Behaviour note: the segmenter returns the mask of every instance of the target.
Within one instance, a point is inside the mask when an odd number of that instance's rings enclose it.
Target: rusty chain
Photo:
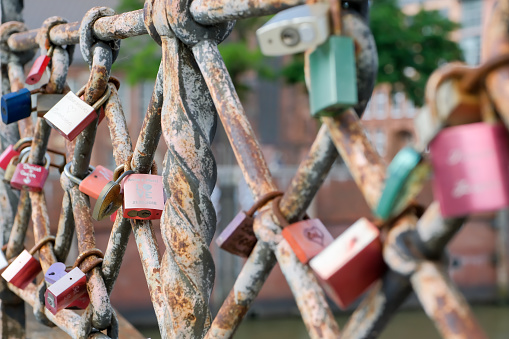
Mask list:
[[[23,88],[23,65],[32,58],[34,49],[55,46],[46,92],[61,93],[67,90],[65,83],[74,45],[79,43],[81,52],[91,69],[84,97],[89,104],[96,102],[109,86],[111,93],[105,106],[105,115],[113,145],[115,162],[119,166],[128,161],[136,173],[149,173],[161,134],[168,147],[162,173],[168,198],[161,221],[165,252],[160,255],[151,221],[125,219],[120,209],[104,255],[96,248],[88,198],[62,174],[61,183],[65,192],[54,245],[47,242],[40,246],[39,255],[44,273],[53,262],[66,260],[73,234],[76,229],[79,253],[76,263],[88,274],[87,285],[91,303],[81,317],[66,309],[56,316],[44,310],[45,282],[22,289],[8,285],[14,296],[1,287],[2,303],[16,303],[15,294],[33,306],[36,319],[48,325],[57,325],[74,338],[107,337],[93,329],[106,330],[109,337],[118,338],[118,320],[109,300],[125,251],[131,227],[136,241],[162,337],[167,338],[225,338],[233,335],[274,265],[278,262],[291,288],[311,338],[338,338],[340,333],[324,294],[310,268],[299,261],[281,234],[281,218],[276,216],[268,203],[255,215],[254,230],[258,241],[215,319],[210,315],[209,302],[214,280],[214,264],[209,247],[215,232],[216,217],[211,197],[218,171],[211,148],[219,115],[248,186],[256,199],[277,190],[262,152],[217,47],[229,35],[236,19],[268,15],[305,2],[301,0],[236,2],[221,0],[178,0],[172,1],[146,0],[144,9],[117,15],[107,7],[95,7],[88,12],[81,23],[67,23],[62,18],[52,17],[45,21],[41,29],[29,31],[19,21],[0,25],[0,45],[3,65],[7,65],[7,75],[2,66],[2,86],[9,79],[11,92]],[[393,221],[385,242],[384,255],[389,271],[357,308],[341,334],[342,338],[376,338],[394,312],[413,289],[428,315],[432,318],[443,337],[482,338],[486,336],[475,320],[465,300],[443,271],[442,256],[444,247],[464,223],[464,218],[442,219],[436,202],[420,218],[410,209]],[[342,27],[334,26],[354,39],[359,50],[356,55],[359,79],[359,105],[334,118],[322,117],[323,124],[309,152],[279,202],[280,213],[290,222],[300,220],[338,155],[342,157],[370,207],[376,207],[385,183],[386,166],[368,141],[356,113],[361,114],[372,92],[377,66],[376,53],[369,30],[357,15],[342,10]],[[118,53],[121,39],[148,33],[162,47],[163,55],[153,93],[134,152],[117,91],[120,84],[110,81],[110,68]],[[49,222],[44,193],[22,191],[19,198],[2,184],[0,191],[9,197],[9,204],[1,207],[12,227],[4,225],[7,258],[13,258],[22,251],[31,213],[36,242],[50,238]],[[33,135],[30,163],[41,164],[46,151],[50,130],[44,119],[38,118],[35,127],[26,118],[15,125],[1,126],[1,149],[21,137]],[[73,142],[67,144],[67,156],[72,162],[71,173],[79,178],[86,176],[97,127],[97,119]],[[507,14],[504,10],[508,5],[495,12],[490,28],[494,32],[487,44],[488,56],[504,60],[506,50],[498,45],[509,46]],[[506,66],[485,76],[487,88],[495,105],[509,126],[509,113],[503,104],[507,97]]]

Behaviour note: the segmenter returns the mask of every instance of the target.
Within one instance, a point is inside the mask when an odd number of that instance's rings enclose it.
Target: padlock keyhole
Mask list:
[[[48,274],[50,275],[55,275],[55,272],[51,272],[51,273]]]

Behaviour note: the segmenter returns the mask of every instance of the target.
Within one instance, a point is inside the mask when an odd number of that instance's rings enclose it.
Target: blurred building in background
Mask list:
[[[245,109],[262,146],[271,170],[281,190],[285,189],[301,161],[308,151],[318,131],[318,122],[309,115],[307,92],[303,85],[288,86],[281,82],[261,80],[255,76],[249,78],[252,90],[242,98]],[[451,261],[451,275],[466,293],[468,297],[485,301],[497,298],[496,282],[508,271],[499,265],[497,274],[497,229],[492,215],[474,216],[449,246]],[[391,87],[386,84],[377,87],[363,117],[367,136],[388,164],[398,150],[414,140],[413,117],[420,111],[401,93],[391,94]],[[319,217],[335,237],[362,216],[371,217],[371,213],[344,163],[338,159],[308,211],[308,215]],[[218,166],[218,179],[214,197],[218,218],[217,235],[241,209],[247,210],[253,202],[222,128],[219,126],[213,146]],[[413,1],[400,1],[403,8],[410,15],[421,7],[439,10],[443,15],[461,23],[463,28],[455,34],[465,54],[466,61],[471,65],[479,62],[482,20],[492,1],[469,1],[447,0]],[[135,324],[155,322],[149,295],[136,246],[131,236],[120,274],[111,297],[112,303],[124,315]],[[67,18],[70,22],[79,20],[89,8],[100,5],[115,8],[119,1],[97,0],[82,2],[25,0],[24,18],[30,29],[39,27],[45,18],[56,15]],[[251,312],[262,315],[296,313],[297,309],[287,284],[277,266],[268,279]],[[136,143],[153,87],[153,82],[141,82],[132,87],[123,82],[119,91],[133,144]],[[214,242],[211,247],[216,262],[216,278],[211,307],[216,310],[228,294],[243,264],[243,260],[218,249]],[[106,122],[99,126],[91,164],[101,164],[113,169],[112,147]],[[46,193],[52,228],[56,232],[62,194],[57,173],[52,172]],[[88,79],[88,66],[83,61],[77,47],[73,64],[69,70],[69,84],[73,90],[79,89]],[[111,228],[110,221],[95,222],[97,243],[100,250],[106,248]],[[427,185],[418,200],[427,206],[432,200],[431,187]],[[161,167],[167,145],[161,140],[155,162]],[[53,131],[50,146],[64,148],[64,139]],[[130,51],[122,48],[118,59],[130,57]],[[282,59],[270,59],[275,67],[281,66]],[[122,80],[125,75],[114,71],[112,75]],[[69,255],[72,263],[77,254],[76,249]],[[161,254],[166,249],[159,236]],[[153,226],[158,234],[159,226],[156,221]],[[151,39],[147,36],[132,39]]]

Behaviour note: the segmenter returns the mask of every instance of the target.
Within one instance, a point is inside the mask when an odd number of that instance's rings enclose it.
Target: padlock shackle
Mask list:
[[[52,58],[54,52],[55,46],[53,45],[51,45],[49,49],[47,51],[46,56]]]
[[[44,165],[45,169],[49,171],[49,168],[51,164],[51,159],[48,153],[45,153],[45,158],[44,156],[45,161]],[[29,152],[26,152],[21,159],[20,163],[27,163],[29,155]]]
[[[72,163],[71,161],[64,166],[64,173],[71,181],[77,185],[80,185],[82,181],[82,179],[80,179],[73,175],[70,170],[70,167]],[[89,171],[90,173],[94,171],[95,169],[95,167],[91,165],[89,165]]]
[[[91,105],[96,111],[100,109],[100,108],[108,99],[111,93],[111,88],[108,86],[107,86],[105,91],[102,97],[101,97],[92,105]],[[75,94],[79,97],[81,97],[83,95],[87,86],[87,84],[86,84]]]
[[[32,137],[26,137],[17,141],[13,146],[14,150],[19,151],[29,146],[27,146],[27,144],[31,144],[33,139]]]

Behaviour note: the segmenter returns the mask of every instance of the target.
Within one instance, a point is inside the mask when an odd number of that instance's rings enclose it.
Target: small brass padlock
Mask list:
[[[115,170],[113,176],[113,181],[108,182],[104,188],[102,189],[94,207],[93,211],[92,216],[95,220],[99,221],[112,214],[123,204],[123,195],[121,192],[121,182],[125,177],[135,173],[131,170],[125,171],[124,169],[124,165],[119,165]]]
[[[3,181],[7,183],[10,183],[14,174],[15,171],[18,163],[20,162],[24,155],[31,151],[31,147],[27,147],[21,151],[20,155],[19,155],[12,157],[5,171]]]

